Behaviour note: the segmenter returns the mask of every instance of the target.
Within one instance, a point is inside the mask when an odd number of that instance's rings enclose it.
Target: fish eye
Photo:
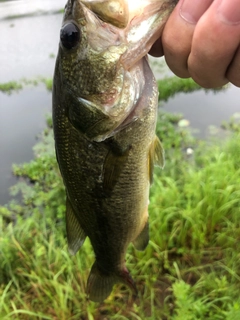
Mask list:
[[[62,28],[60,32],[60,37],[62,45],[67,49],[71,49],[75,47],[80,41],[80,31],[78,27],[73,23],[66,23]]]

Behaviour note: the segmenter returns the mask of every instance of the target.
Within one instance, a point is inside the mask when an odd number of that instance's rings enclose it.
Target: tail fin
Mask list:
[[[97,265],[96,260],[92,267],[88,280],[87,285],[87,294],[89,295],[89,299],[95,302],[101,302],[107,298],[110,294],[112,290],[114,284],[118,283],[116,282],[121,282],[131,288],[135,295],[137,295],[137,289],[135,284],[130,274],[127,269],[125,269],[118,274],[111,274],[107,275],[100,272]]]

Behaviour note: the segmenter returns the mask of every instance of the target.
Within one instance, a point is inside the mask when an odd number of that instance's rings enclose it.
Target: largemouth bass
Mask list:
[[[66,222],[68,246],[71,254],[75,254],[82,245],[86,237],[89,237],[96,256],[87,284],[87,293],[92,301],[103,301],[111,292],[113,285],[118,282],[124,283],[137,293],[136,286],[125,265],[125,256],[129,243],[132,242],[138,250],[144,250],[148,243],[148,213],[149,189],[153,179],[153,165],[164,166],[164,153],[160,142],[155,134],[158,102],[158,92],[155,80],[147,60],[146,55],[154,42],[160,35],[164,25],[177,0],[135,0],[131,1],[117,0],[69,0],[66,5],[62,28],[60,34],[60,44],[55,70],[53,90],[53,124],[57,159],[66,189]]]

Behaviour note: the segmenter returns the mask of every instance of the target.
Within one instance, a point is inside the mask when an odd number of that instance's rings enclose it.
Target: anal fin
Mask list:
[[[148,221],[147,221],[142,231],[141,232],[133,242],[134,245],[137,250],[142,251],[147,247],[149,240],[149,225]]]
[[[66,204],[66,228],[67,232],[68,248],[70,254],[75,255],[76,253],[80,248],[83,244],[86,237],[86,235],[79,222],[75,214],[71,204],[68,198],[67,197]]]

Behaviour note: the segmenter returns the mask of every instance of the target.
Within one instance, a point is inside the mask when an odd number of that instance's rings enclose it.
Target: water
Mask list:
[[[0,20],[8,19],[12,17],[17,16],[19,17],[28,15],[47,14],[59,11],[59,9],[64,8],[64,6],[66,2],[66,0],[14,0],[16,1],[10,0],[6,0],[0,3]]]
[[[56,55],[58,48],[58,43],[59,31],[62,19],[62,14],[58,14],[38,15],[40,9],[48,13],[63,8],[66,0],[30,1],[14,1],[0,2],[0,25],[1,35],[0,58],[1,63],[0,70],[0,83],[16,80],[24,78],[28,79],[32,79],[38,76],[48,77],[52,77],[54,69],[55,59],[51,58],[53,53]],[[0,146],[1,150],[0,165],[0,205],[5,203],[10,199],[8,188],[15,183],[16,179],[13,176],[11,170],[12,163],[22,163],[33,159],[32,147],[36,142],[36,137],[45,128],[45,118],[46,114],[51,112],[51,94],[41,85],[37,87],[28,87],[17,94],[13,94],[9,96],[0,92]],[[37,13],[37,15],[23,18],[7,19],[5,18],[18,14],[22,15],[26,13],[31,14]]]
[[[32,146],[36,143],[37,135],[45,128],[45,115],[51,111],[51,94],[46,92],[46,90],[42,85],[33,89],[26,88],[18,94],[8,96],[0,94],[0,144],[1,148],[0,169],[0,204],[3,204],[10,199],[8,188],[16,182],[15,178],[11,172],[11,167],[13,163],[22,163],[28,161],[33,158]]]
[[[216,93],[212,92],[205,93],[204,91],[199,91],[192,94],[179,94],[173,98],[169,99],[169,101],[164,105],[164,109],[169,112],[179,112],[183,114],[190,122],[191,127],[196,128],[195,133],[198,137],[205,138],[210,134],[209,127],[214,125],[218,128],[218,132],[214,131],[220,135],[222,135],[222,131],[220,127],[223,121],[228,120],[235,113],[240,112],[240,89],[234,86],[230,86],[226,91]]]
[[[64,7],[66,0],[25,0],[23,1],[12,1],[0,2],[0,25],[1,35],[0,58],[0,83],[24,78],[31,79],[37,76],[52,77],[54,69],[55,59],[51,58],[53,54],[57,55],[59,31],[62,19],[62,14],[50,14]],[[8,194],[8,188],[15,183],[15,179],[12,175],[11,170],[12,163],[20,163],[28,161],[33,158],[32,148],[36,141],[36,137],[45,128],[45,114],[51,112],[51,94],[41,85],[36,87],[28,87],[18,93],[10,96],[0,93],[0,146],[1,150],[0,163],[0,204],[6,203],[10,198]],[[232,86],[227,91],[216,94],[201,91],[190,94],[180,94],[168,101],[164,106],[165,111],[183,113],[185,118],[189,119],[192,126],[199,130],[199,136],[207,136],[208,126],[213,124],[219,126],[223,120],[227,120],[235,112],[239,112],[239,101],[240,89]],[[36,15],[22,18],[6,19],[10,16],[23,15],[27,13]],[[160,74],[155,68],[158,77],[163,75],[162,70]]]
[[[62,15],[60,14],[55,14],[51,15],[46,15],[22,18],[7,20],[0,20],[1,38],[0,55],[1,59],[0,80],[1,83],[13,80],[18,80],[22,78],[32,78],[40,75],[48,77],[52,76],[54,68],[54,59],[50,58],[52,54],[56,54],[58,49],[59,35],[59,30],[61,25]]]

